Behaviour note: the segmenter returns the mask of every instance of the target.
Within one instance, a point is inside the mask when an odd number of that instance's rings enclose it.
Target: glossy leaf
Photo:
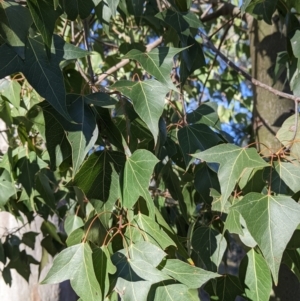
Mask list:
[[[264,258],[253,249],[251,249],[246,255],[243,259],[240,265],[239,272],[239,276],[242,282],[246,288],[245,292],[247,297],[251,300],[264,301],[269,301],[270,295],[272,288],[272,279],[271,274],[269,268],[264,259]]]
[[[119,81],[110,87],[119,91],[126,96],[132,100],[133,104],[135,110],[142,120],[146,123],[152,134],[156,144],[158,137],[159,130],[158,127],[158,123],[163,111],[165,101],[165,97],[169,90],[166,86],[154,80],[149,80],[145,81],[132,82],[128,81]]]
[[[88,244],[83,243],[68,248],[62,251],[54,260],[53,265],[45,278],[42,282],[43,284],[58,283],[69,279],[72,287],[78,296],[82,298],[83,300],[87,299],[92,301],[101,300],[101,295],[102,295],[100,287],[95,275],[92,259],[92,251]]]
[[[172,82],[170,75],[174,62],[173,57],[181,51],[182,49],[166,47],[161,47],[154,49],[149,52],[142,52],[136,49],[134,49],[127,53],[123,58],[133,59],[139,62],[146,71],[153,76],[160,82],[168,87],[168,88],[176,91],[177,89]]]
[[[221,209],[223,210],[226,202],[238,180],[241,176],[243,171],[247,168],[253,169],[254,168],[262,168],[268,166],[268,165],[257,153],[254,148],[241,148],[237,146],[229,144],[221,144],[198,154],[192,155],[196,158],[203,160],[207,162],[215,162],[220,164],[218,172],[218,176],[221,188],[221,192],[222,196],[221,201]]]
[[[144,198],[147,203],[148,208],[149,212],[153,212],[153,201],[150,195],[148,188],[151,176],[153,172],[154,167],[158,161],[154,155],[148,151],[144,150],[138,150],[130,157],[128,157],[125,166],[123,177],[121,183],[122,194],[122,198],[123,206],[129,209],[132,208],[140,196]]]
[[[300,205],[298,204],[292,199],[286,196],[273,196],[263,195],[256,193],[249,193],[239,202],[233,206],[244,218],[248,229],[260,248],[271,271],[276,284],[278,280],[278,272],[283,253],[293,233],[300,222]]]

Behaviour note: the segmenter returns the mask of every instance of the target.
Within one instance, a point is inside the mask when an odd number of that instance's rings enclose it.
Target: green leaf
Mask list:
[[[45,103],[42,103],[41,105],[33,107],[31,111],[30,118],[35,124],[39,130],[40,134],[47,143],[47,149],[49,153],[50,159],[50,167],[53,171],[63,162],[72,156],[72,150],[70,145],[67,139],[66,132],[61,122],[60,122],[62,118],[58,115],[54,109]]]
[[[290,116],[292,117],[287,118],[284,122],[279,130],[276,135],[277,139],[286,147],[290,148],[290,155],[294,158],[298,160],[300,159],[300,121],[299,119],[297,127],[295,127],[295,116]],[[295,129],[297,132],[296,131],[296,136],[295,139],[294,137],[295,133]],[[292,141],[293,137],[294,139],[295,140]]]
[[[41,1],[37,0],[28,0],[27,3],[34,22],[36,26],[41,34],[43,38],[44,43],[49,50],[50,50],[52,42],[52,37],[55,26],[56,21],[58,17],[62,14],[61,8],[54,9],[53,0],[45,0]]]
[[[149,52],[142,52],[136,49],[129,51],[123,58],[133,59],[138,61],[147,72],[153,76],[160,82],[165,85],[170,89],[177,91],[177,89],[172,82],[170,75],[173,67],[174,62],[173,57],[184,49],[173,48],[167,47],[160,47],[155,49],[154,49]]]
[[[93,248],[93,252],[92,256],[95,274],[98,282],[100,286],[102,293],[102,301],[108,293],[110,288],[109,278],[109,274],[115,274],[116,272],[116,268],[111,261],[110,255],[107,247],[105,246],[100,247],[102,248],[94,247]]]
[[[58,242],[63,245],[63,242],[62,242],[60,237],[57,232],[56,226],[52,223],[49,221],[44,220],[41,226],[41,230],[45,236],[45,234],[49,234],[52,238]]]
[[[238,296],[242,296],[244,291],[240,283],[239,278],[236,277],[231,275],[225,275],[222,277],[220,277],[215,280],[211,281],[204,287],[205,291],[209,294],[212,300],[218,300],[223,301],[236,300],[237,295]]]
[[[49,64],[44,45],[40,37],[34,38],[29,37],[26,46],[25,57],[26,57],[24,69],[22,70],[25,76],[29,82],[41,96],[45,98],[62,116],[68,120],[70,120],[70,118],[67,111],[65,99],[65,90],[62,73],[59,67],[58,63],[54,62]]]
[[[32,20],[29,10],[25,7],[17,3],[10,1],[0,1],[0,34],[5,41],[11,46],[13,47],[14,51],[24,59],[25,57],[24,53],[25,49],[25,45],[28,33]]]
[[[0,69],[0,78],[3,78],[7,76],[22,70],[23,66],[23,62],[21,58],[8,44],[4,43],[4,44],[0,46],[0,56],[1,60]]]
[[[94,6],[93,0],[60,0],[61,7],[63,8],[67,15],[68,19],[74,21],[77,17],[79,15],[81,19],[86,19],[90,14]]]
[[[158,137],[159,130],[158,125],[159,119],[162,114],[165,102],[165,97],[169,90],[166,86],[162,84],[155,80],[139,81],[138,82],[124,81],[120,80],[110,87],[119,91],[127,97],[131,99],[135,110],[142,120],[146,123],[154,138],[156,144]]]
[[[5,97],[14,107],[18,108],[20,104],[21,91],[21,87],[19,83],[17,81],[5,78],[0,81],[0,96]]]
[[[206,103],[202,103],[197,109],[192,112],[187,114],[187,122],[190,124],[195,124],[202,123],[214,128],[219,129],[221,129],[220,124],[220,123],[217,111],[217,104],[214,102],[208,102]]]
[[[161,300],[168,301],[199,301],[198,290],[196,289],[190,289],[186,286],[181,284],[174,284],[172,283],[167,285],[167,282],[162,282],[161,284],[157,284],[152,286],[150,291],[149,294],[149,298],[146,300],[161,301]]]
[[[29,247],[33,250],[34,250],[36,238],[39,234],[40,233],[29,231],[31,232],[27,232],[23,234],[22,239],[22,243],[23,243]]]
[[[134,205],[140,196],[144,198],[147,203],[148,208],[149,212],[153,212],[154,208],[153,201],[150,195],[148,188],[151,176],[153,172],[154,166],[157,164],[158,160],[153,154],[146,150],[136,150],[131,157],[128,157],[125,165],[123,177],[121,182],[122,196],[122,203],[125,208],[131,209]]]
[[[106,202],[110,200],[116,201],[120,197],[119,186],[119,174],[123,167],[125,163],[125,155],[119,152],[99,151],[90,155],[74,178],[74,185],[82,189],[82,190],[88,198],[93,198],[101,200],[102,202]]]
[[[46,174],[42,171],[39,171],[37,175],[35,181],[36,179],[36,190],[40,195],[42,199],[42,202],[48,205],[51,209],[56,210],[56,202],[53,189],[50,185],[50,181]]]
[[[159,266],[162,272],[180,282],[184,284],[189,288],[198,289],[209,280],[221,276],[217,274],[209,271],[207,271],[199,268],[188,264],[180,260],[176,259],[168,259],[163,263]]]
[[[232,207],[241,213],[246,223],[248,229],[260,248],[271,271],[274,279],[275,284],[277,284],[279,268],[283,253],[287,245],[295,230],[300,222],[300,205],[298,204],[291,198],[286,196],[280,196],[262,195],[258,193],[249,193],[239,202]]]
[[[247,168],[253,169],[254,168],[262,168],[268,166],[268,165],[258,154],[255,149],[251,148],[241,148],[237,146],[229,144],[222,144],[211,148],[203,152],[192,155],[196,158],[209,162],[215,162],[220,164],[218,174],[219,182],[220,182],[222,198],[221,199],[221,208],[223,211],[227,200],[234,188],[238,180],[241,176],[244,170]]]
[[[0,197],[0,206],[4,206],[6,204],[10,197],[16,194],[16,190],[15,185],[12,181],[11,176],[7,170],[1,168],[0,171],[0,192],[1,190]]]
[[[92,147],[95,143],[98,137],[98,129],[95,117],[90,107],[86,106],[83,98],[79,95],[72,94],[67,94],[67,100],[72,105],[68,108],[69,114],[72,118],[72,120],[76,122],[78,126],[71,126],[70,129],[64,127],[68,132],[67,138],[71,146],[72,150],[73,174],[74,175],[76,174],[87,153],[91,150]]]
[[[246,255],[243,259],[240,265],[239,272],[239,277],[244,285],[246,297],[251,300],[264,301],[269,301],[270,295],[272,288],[272,279],[270,271],[263,257],[259,254],[252,248]]]
[[[46,277],[42,282],[42,284],[61,283],[60,282],[70,279],[70,283],[76,294],[84,300],[96,301],[101,300],[101,295],[102,295],[100,287],[95,275],[92,258],[92,251],[88,244],[83,243],[68,248],[64,250],[54,259],[53,264]]]
[[[159,247],[164,250],[171,245],[176,246],[174,242],[160,226],[151,218],[140,213],[133,218],[129,226],[126,231],[125,235],[128,239],[128,241],[136,243],[144,240],[149,242]]]
[[[192,238],[192,245],[193,249],[196,253],[201,266],[206,269],[213,272],[217,272],[227,246],[227,244],[224,236],[217,231],[210,227],[203,227],[205,226],[197,228],[193,233]]]
[[[166,254],[160,249],[152,245],[148,242],[144,242],[131,245],[125,251],[125,249],[120,250],[113,255],[111,259],[113,263],[117,268],[117,272],[114,276],[113,285],[124,301],[146,301],[148,293],[152,284],[162,281],[170,279],[169,277],[165,275],[156,268],[157,262],[160,262]]]
[[[199,151],[203,151],[218,144],[221,140],[207,125],[203,124],[192,124],[194,125],[189,125],[182,128],[178,131],[178,140],[180,147],[182,151],[185,162],[187,169],[192,159],[190,155]]]
[[[117,102],[116,100],[109,96],[109,94],[101,92],[97,92],[88,95],[84,95],[83,98],[86,104],[98,106],[105,107],[111,106],[116,104]]]
[[[272,17],[276,9],[277,1],[279,0],[262,0],[257,3],[253,9],[253,13],[264,20],[267,23],[271,25],[272,25]]]
[[[231,233],[235,233],[241,235],[245,234],[244,233],[241,225],[240,218],[240,214],[238,211],[231,208],[226,219],[225,224],[225,229],[229,231]]]
[[[64,224],[64,228],[68,236],[75,230],[84,226],[84,224],[82,220],[79,216],[75,215],[69,215],[65,220]]]
[[[194,185],[200,196],[201,200],[202,201],[209,204],[212,202],[212,197],[210,196],[211,188],[216,189],[214,190],[220,191],[220,186],[218,178],[216,173],[205,163],[201,163],[197,166],[198,168],[196,171],[194,182]]]

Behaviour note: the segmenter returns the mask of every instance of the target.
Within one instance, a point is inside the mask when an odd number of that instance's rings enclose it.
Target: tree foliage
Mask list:
[[[199,300],[199,288],[203,289],[215,300],[234,300],[238,295],[254,301],[269,300],[272,284],[277,284],[280,264],[285,263],[299,278],[300,164],[298,111],[283,124],[276,137],[283,147],[263,158],[251,142],[250,126],[251,98],[242,88],[247,84],[238,74],[239,69],[249,65],[246,26],[242,18],[246,14],[270,24],[276,9],[287,28],[286,37],[287,51],[278,55],[273,79],[286,69],[296,105],[299,94],[299,78],[300,36],[298,16],[300,12],[298,1],[288,0],[244,0],[240,10],[229,22],[223,19],[202,23],[199,17],[208,5],[199,1],[120,0],[52,1],[53,0],[0,1],[0,117],[4,122],[8,148],[0,157],[0,208],[26,223],[31,223],[37,215],[45,219],[40,230],[43,236],[41,244],[44,251],[55,257],[52,267],[42,283],[57,283],[69,279],[80,300],[144,300]],[[11,284],[10,270],[15,269],[28,281],[31,263],[44,267],[44,258],[38,261],[26,253],[24,245],[33,249],[38,232],[27,232],[20,237],[16,231],[10,231],[0,241],[1,274],[6,283]],[[223,272],[233,235],[242,241],[246,254],[240,265],[238,276]],[[238,59],[235,70],[228,67],[206,41],[207,37],[219,50],[226,46],[228,60]],[[57,215],[64,228],[60,231],[48,218]],[[234,140],[226,131],[226,124],[235,129]],[[235,38],[223,42],[228,32]],[[270,93],[281,93],[269,87]]]

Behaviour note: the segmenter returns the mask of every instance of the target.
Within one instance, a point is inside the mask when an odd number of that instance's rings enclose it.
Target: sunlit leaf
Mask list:
[[[173,65],[173,61],[174,63],[173,57],[183,49],[164,47],[160,47],[155,49],[154,49],[149,52],[142,52],[136,49],[130,51],[123,57],[125,58],[137,60],[148,73],[155,77],[159,81],[164,84],[170,89],[177,91],[177,89],[172,82],[170,75]]]
[[[153,201],[150,195],[148,188],[151,176],[153,172],[154,167],[158,161],[158,160],[153,154],[146,150],[138,150],[130,157],[128,157],[125,166],[123,178],[121,184],[122,192],[123,206],[129,209],[132,208],[140,196],[144,198],[147,204],[149,211],[153,213]]]
[[[205,283],[209,280],[221,276],[217,274],[209,271],[207,271],[199,268],[188,264],[180,260],[176,259],[168,259],[160,265],[162,272],[180,282],[184,284],[189,288],[199,288]]]
[[[275,283],[278,281],[278,272],[283,253],[293,233],[300,222],[300,205],[298,204],[291,198],[286,196],[279,196],[263,195],[256,193],[249,193],[239,202],[233,206],[243,217],[246,223],[248,229],[260,248],[272,273]]]
[[[134,82],[120,80],[110,87],[119,91],[126,96],[132,100],[133,104],[135,110],[142,120],[146,123],[152,134],[156,144],[157,140],[159,131],[158,126],[158,121],[162,114],[165,102],[165,97],[169,90],[166,86],[154,80],[140,81]]]
[[[66,280],[70,279],[70,283],[76,294],[84,300],[88,300],[95,301],[101,300],[101,295],[102,295],[100,287],[95,275],[92,259],[92,253],[91,249],[88,244],[83,243],[68,248],[64,250],[54,259],[53,264],[46,277],[42,282],[42,284],[59,283]]]
[[[84,226],[84,224],[82,220],[79,216],[75,215],[69,215],[65,220],[64,224],[64,228],[67,234],[68,235],[69,235],[75,230]]]
[[[0,206],[4,206],[7,202],[11,196],[13,196],[16,192],[16,190],[14,182],[13,182],[9,173],[6,169],[2,169],[1,167],[0,172],[0,192],[1,190],[0,197]]]
[[[223,210],[226,202],[238,180],[241,176],[243,171],[247,168],[253,169],[254,168],[262,168],[268,166],[268,165],[258,154],[254,148],[241,148],[237,146],[230,144],[221,144],[200,153],[193,155],[196,158],[203,160],[207,162],[215,162],[220,164],[218,172],[218,176],[221,188],[221,192],[222,196],[221,201],[221,209]]]
[[[253,249],[251,249],[246,255],[243,259],[240,265],[239,272],[239,276],[242,283],[246,286],[245,292],[247,297],[251,300],[264,301],[269,301],[270,295],[272,288],[272,279],[271,274],[269,268],[264,259],[264,258]]]

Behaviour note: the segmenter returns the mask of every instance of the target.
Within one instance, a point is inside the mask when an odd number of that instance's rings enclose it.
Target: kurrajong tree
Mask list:
[[[58,283],[68,279],[81,301],[100,300],[198,300],[204,290],[213,300],[235,300],[237,296],[254,301],[268,301],[273,287],[277,287],[280,265],[285,264],[300,280],[300,204],[300,136],[298,116],[300,37],[300,2],[296,0],[252,0],[225,2],[218,1],[166,0],[29,0],[25,1],[0,1],[0,118],[4,121],[8,150],[0,157],[0,208],[28,225],[38,216],[44,219],[41,228],[43,254],[56,256],[43,284]],[[0,241],[1,274],[5,282],[11,284],[10,270],[15,269],[28,281],[31,264],[37,264],[41,272],[46,261],[28,255],[24,246],[33,247],[38,233],[31,231],[19,236],[18,231],[7,231]],[[255,71],[250,75],[250,45],[258,46],[262,39],[257,36],[249,43],[249,31],[253,25],[259,33],[275,25],[282,48],[268,50],[268,41],[256,50],[262,64],[268,61],[270,67],[263,69],[273,81],[264,82],[265,74]],[[252,130],[251,115],[253,104],[249,84],[255,85],[255,99],[264,92],[266,102],[277,97],[266,110],[286,102],[292,108],[279,125],[265,117],[256,100]],[[227,263],[233,239],[246,251],[237,273],[231,273]],[[263,126],[272,136],[255,137]],[[60,225],[53,224],[49,219],[55,215]],[[252,54],[252,64],[258,68],[256,58]]]

